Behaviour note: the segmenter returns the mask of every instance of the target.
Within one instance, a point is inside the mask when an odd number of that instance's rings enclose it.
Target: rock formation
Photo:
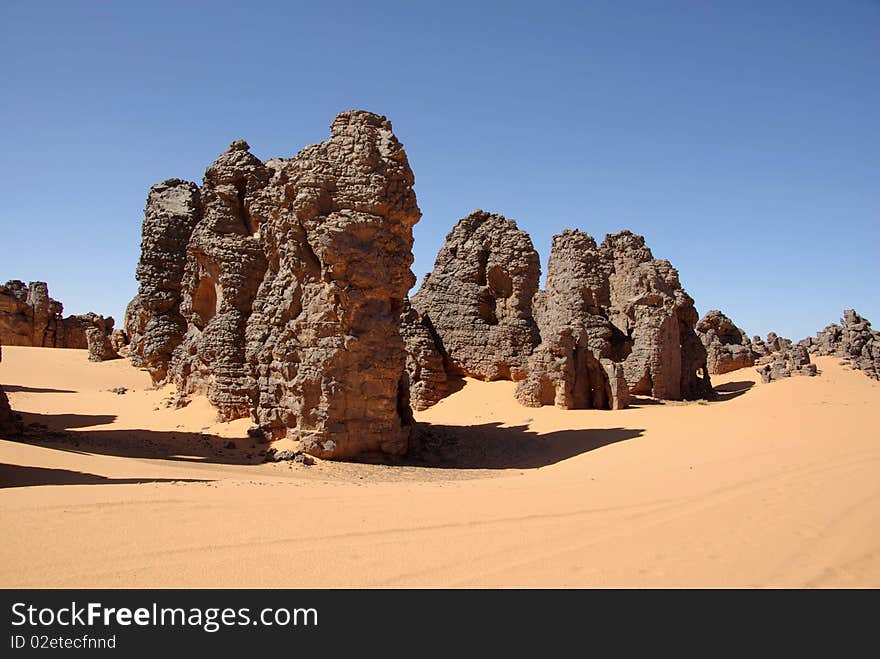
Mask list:
[[[855,310],[849,309],[845,311],[840,325],[832,324],[817,334],[815,338],[807,338],[800,342],[812,354],[823,356],[834,355],[847,361],[854,369],[861,370],[870,378],[880,380],[880,333],[872,329],[870,321],[862,317]]]
[[[407,303],[403,311],[401,323],[401,331],[406,347],[406,372],[408,379],[411,406],[416,410],[424,410],[436,403],[448,394],[448,377],[444,365],[443,357],[437,346],[434,333],[427,320]]]
[[[695,331],[698,316],[692,299],[681,286],[677,271],[667,260],[654,258],[643,237],[627,230],[607,236],[601,247],[602,260],[609,272],[609,319],[633,340],[632,352],[623,363],[627,383],[631,393],[648,395],[665,400],[691,400],[711,397],[713,393],[706,365],[706,351]]]
[[[10,407],[6,394],[0,385],[0,436],[5,436],[18,433],[21,429],[20,423],[16,418]],[[0,361],[2,361],[2,345],[0,345]]]
[[[539,341],[538,329],[532,313],[532,300],[539,286],[540,260],[527,233],[518,229],[515,221],[477,209],[458,222],[449,234],[437,256],[433,271],[426,277],[411,303],[435,330],[448,372],[484,380],[523,379],[528,358]]]
[[[161,383],[166,380],[173,350],[180,345],[188,326],[180,311],[182,279],[186,262],[186,250],[196,223],[201,215],[200,191],[195,184],[177,179],[170,179],[152,187],[148,194],[142,231],[141,254],[136,273],[139,284],[138,294],[126,310],[125,331],[130,340],[130,351],[133,365],[148,369],[154,382]]]
[[[181,396],[205,392],[224,420],[251,415],[267,437],[291,436],[310,454],[325,458],[342,459],[378,454],[401,455],[406,449],[412,419],[404,373],[406,355],[400,329],[405,296],[412,285],[412,228],[420,217],[407,158],[387,119],[367,112],[349,111],[335,117],[329,141],[307,147],[291,159],[258,160],[244,141],[236,141],[207,169],[202,187],[173,180],[151,189],[145,214],[145,250],[138,268],[140,290],[126,312],[126,327],[133,361],[146,366],[157,383],[173,379]]]
[[[567,231],[553,239],[546,291],[536,297],[535,308],[543,341],[529,362],[528,379],[518,387],[517,396],[521,402],[531,405],[554,403],[562,407],[624,408],[630,393],[671,400],[709,398],[713,394],[706,366],[706,351],[694,330],[698,318],[692,300],[680,285],[678,274],[668,261],[655,259],[641,237],[628,231],[608,235],[599,247],[593,238],[579,231]]]
[[[732,320],[718,310],[710,310],[697,324],[696,331],[707,352],[707,367],[710,375],[722,374],[743,368],[750,367],[755,363],[756,355],[752,348],[752,343],[744,332],[734,324]]]
[[[629,395],[622,365],[632,348],[629,338],[609,321],[607,314],[610,304],[609,271],[592,237],[579,231],[568,231],[554,237],[548,267],[546,290],[537,297],[535,306],[542,342],[529,359],[527,377],[517,384],[516,399],[528,406],[554,405],[566,409],[620,409],[627,405]]]
[[[0,286],[0,341],[7,345],[38,347],[71,348],[87,349],[86,329],[93,326],[108,335],[112,330],[115,320],[92,313],[62,317],[63,305],[49,296],[47,283],[43,282],[32,282],[26,286],[22,281],[12,280]]]
[[[760,357],[757,361],[758,366],[756,370],[761,376],[764,384],[794,375],[817,376],[817,368],[811,361],[809,354],[805,347],[799,344],[793,345],[787,339],[771,340],[769,335],[767,343],[778,346],[778,350],[772,351],[768,356]],[[775,334],[771,333],[774,339],[778,339]]]
[[[86,334],[88,345],[89,361],[97,362],[118,359],[119,355],[113,347],[110,338],[107,334],[95,327],[90,327],[86,329]]]

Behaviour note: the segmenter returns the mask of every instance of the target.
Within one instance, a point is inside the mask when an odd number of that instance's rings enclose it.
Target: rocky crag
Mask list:
[[[646,395],[669,400],[710,398],[713,393],[706,366],[706,350],[694,331],[698,316],[692,300],[679,283],[678,273],[668,261],[654,258],[643,237],[626,231],[608,235],[599,247],[591,236],[579,231],[567,231],[554,238],[548,269],[547,289],[538,296],[535,306],[542,340],[529,362],[527,378],[517,386],[517,398],[526,405],[556,404],[562,407],[617,408],[626,406],[629,394]]]
[[[438,350],[443,355],[447,372],[453,375],[474,377],[482,380],[523,379],[528,358],[539,341],[538,328],[533,315],[532,302],[540,281],[540,260],[527,233],[518,229],[515,221],[496,214],[476,210],[458,222],[449,234],[437,256],[433,271],[426,276],[419,290],[412,299],[412,305],[431,328],[438,341]]]
[[[854,309],[846,309],[840,324],[831,324],[814,336],[799,342],[809,353],[821,356],[833,355],[842,358],[854,369],[863,371],[870,378],[880,381],[880,333],[872,329],[870,321],[862,317]]]
[[[400,329],[405,297],[412,284],[412,228],[420,217],[407,158],[387,119],[367,112],[351,111],[336,116],[329,141],[304,148],[295,158],[260,161],[243,141],[234,142],[207,170],[201,187],[174,179],[150,189],[145,214],[142,254],[138,269],[139,291],[125,315],[132,362],[145,366],[157,384],[173,380],[181,397],[205,392],[224,420],[251,415],[267,438],[287,436],[299,441],[303,450],[318,457],[342,459],[381,454],[399,455],[406,451],[411,422],[404,341]]]
[[[719,310],[710,310],[696,325],[696,331],[707,352],[707,367],[710,375],[718,375],[754,365],[757,356],[747,335],[729,318]]]
[[[7,345],[20,346],[87,349],[86,329],[93,327],[108,335],[113,329],[114,319],[93,313],[63,317],[63,304],[49,296],[48,287],[45,282],[31,282],[27,285],[17,279],[0,286],[0,342]]]
[[[755,362],[756,370],[760,375],[763,383],[768,383],[794,375],[809,376],[814,376],[818,373],[816,365],[812,363],[807,349],[801,344],[794,345],[791,340],[779,336],[774,332],[769,332],[766,341],[755,335],[752,340],[752,349],[756,356]]]
[[[554,405],[566,409],[619,409],[627,406],[629,394],[622,363],[632,351],[632,340],[609,320],[607,313],[611,303],[609,281],[610,269],[600,253],[593,238],[579,231],[569,231],[554,237],[548,267],[546,290],[536,297],[535,307],[542,341],[528,361],[528,376],[517,384],[516,399],[528,406]]]

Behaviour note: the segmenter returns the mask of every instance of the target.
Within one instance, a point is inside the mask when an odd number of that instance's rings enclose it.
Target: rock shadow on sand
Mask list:
[[[755,384],[753,381],[735,381],[714,387],[715,393],[715,402],[721,402],[728,401],[743,395],[753,388]]]
[[[27,393],[31,394],[38,393],[60,393],[65,394],[78,393],[77,391],[65,389],[43,388],[31,387],[20,385],[10,384],[12,385],[4,384],[3,389],[8,393]]]
[[[619,442],[634,439],[643,435],[644,429],[615,428],[571,429],[542,434],[530,430],[528,426],[508,427],[495,422],[472,426],[459,426],[432,424],[417,424],[411,449],[405,460],[407,465],[451,469],[532,469],[546,466]]]
[[[50,449],[82,454],[87,453],[122,457],[172,460],[185,462],[225,464],[257,464],[264,461],[268,445],[259,443],[251,437],[229,438],[206,433],[187,431],[160,431],[145,429],[92,429],[93,427],[112,423],[117,418],[112,415],[44,414],[22,412],[20,416],[23,422],[24,430],[19,436],[4,438]]]
[[[52,485],[135,484],[181,482],[210,482],[202,479],[144,478],[111,478],[94,474],[64,469],[57,469],[0,463],[0,489]]]

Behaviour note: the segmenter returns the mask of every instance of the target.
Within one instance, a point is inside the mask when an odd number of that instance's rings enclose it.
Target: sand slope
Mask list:
[[[603,587],[880,586],[880,385],[826,357],[817,360],[822,375],[762,385],[751,368],[714,379],[726,391],[718,402],[662,405],[647,401],[621,412],[521,408],[512,398],[513,384],[466,381],[464,388],[417,418],[434,428],[425,456],[441,467],[321,464],[311,467],[259,463],[262,447],[246,437],[247,420],[218,425],[204,399],[179,410],[163,406],[171,390],[150,391],[148,377],[123,361],[89,364],[84,351],[5,347],[0,375],[13,406],[31,426],[25,441],[0,440],[0,587],[246,587]],[[120,385],[130,390],[122,396],[106,391]]]

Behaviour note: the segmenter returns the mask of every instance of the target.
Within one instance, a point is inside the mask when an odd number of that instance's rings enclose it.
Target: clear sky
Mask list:
[[[530,232],[546,268],[551,236],[569,226],[598,237],[625,228],[644,234],[655,256],[671,260],[701,312],[720,307],[751,335],[772,330],[797,340],[840,318],[843,307],[854,307],[880,326],[880,0],[621,0],[570,2],[330,2],[40,2],[0,2],[0,137],[0,279],[46,280],[68,314],[92,310],[121,319],[126,302],[134,295],[143,208],[149,185],[174,176],[200,182],[205,167],[236,138],[245,138],[259,158],[295,155],[304,145],[325,140],[336,112],[360,107],[389,117],[411,160],[423,219],[415,229],[415,272],[421,282],[451,225],[476,207],[504,214]]]

